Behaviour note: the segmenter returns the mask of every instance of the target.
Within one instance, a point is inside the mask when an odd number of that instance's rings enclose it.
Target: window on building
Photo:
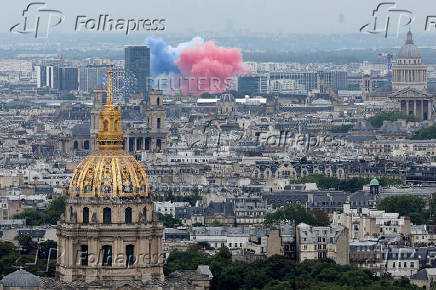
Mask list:
[[[102,266],[112,266],[112,246],[108,245],[104,245],[102,248],[102,254],[103,258],[102,262]]]
[[[132,222],[132,209],[129,207],[128,206],[125,210],[125,223],[127,224],[131,224]]]
[[[134,264],[134,245],[127,245],[126,248],[126,266],[128,267]]]
[[[158,106],[160,106],[160,100],[159,96],[156,100],[157,107]]]
[[[147,221],[147,207],[144,207],[143,210],[144,221]]]
[[[111,209],[109,208],[104,208],[103,211],[103,223],[106,224],[111,224]]]
[[[157,118],[157,129],[160,129],[161,127],[161,118]]]
[[[80,258],[82,267],[83,266],[88,266],[88,245],[81,245],[81,256]]]
[[[88,207],[84,207],[83,210],[83,214],[82,212],[83,218],[83,222],[84,224],[88,224],[89,222],[89,209]]]
[[[73,209],[71,205],[70,208],[70,220],[73,221]]]

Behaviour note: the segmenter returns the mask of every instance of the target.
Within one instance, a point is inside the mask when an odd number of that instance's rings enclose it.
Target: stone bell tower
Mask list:
[[[163,104],[163,94],[161,90],[150,90],[148,93],[147,107],[146,109],[147,127],[148,135],[145,139],[145,150],[149,150],[153,152],[160,152],[166,148],[166,139],[168,135],[168,131],[166,127],[166,112],[165,107]]]

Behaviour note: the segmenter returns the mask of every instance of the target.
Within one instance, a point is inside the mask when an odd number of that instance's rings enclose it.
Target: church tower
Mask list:
[[[163,104],[163,94],[161,90],[150,90],[148,93],[148,98],[146,111],[147,125],[148,136],[145,139],[145,150],[149,150],[153,152],[160,152],[166,148],[166,140],[168,133],[166,126],[166,112],[165,108]]]
[[[96,140],[99,129],[99,113],[101,109],[102,109],[106,102],[106,88],[100,86],[93,89],[93,103],[90,116],[91,116],[90,127],[91,151],[96,150],[97,148],[97,144]]]
[[[99,127],[96,139],[98,149],[94,151],[78,165],[73,174],[69,188],[65,212],[62,216],[57,228],[58,244],[58,259],[57,270],[60,280],[64,282],[81,281],[98,285],[106,289],[132,282],[139,286],[152,279],[163,280],[163,266],[162,243],[163,227],[154,211],[149,182],[145,170],[139,162],[127,152],[123,150],[123,135],[121,125],[121,107],[115,108],[112,99],[112,71],[109,67],[109,74],[105,107],[98,114]]]

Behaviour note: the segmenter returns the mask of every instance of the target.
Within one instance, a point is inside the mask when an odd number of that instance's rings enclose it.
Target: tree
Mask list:
[[[175,228],[182,225],[182,222],[179,220],[181,219],[174,218],[170,215],[162,214],[163,213],[158,213],[159,220],[164,223],[164,227],[169,228]]]
[[[53,249],[50,256],[51,259],[56,259],[56,256],[57,244],[55,241],[51,240],[47,240],[38,244],[39,252],[38,254],[39,258],[43,259],[47,259],[49,255],[50,251],[50,249]]]
[[[199,251],[194,250],[182,251],[174,250],[176,251],[171,252],[168,258],[165,263],[164,268],[164,272],[166,275],[177,270],[196,270],[198,267],[198,265],[209,265],[209,256],[206,254]]]
[[[13,243],[10,242],[0,241],[0,257],[3,257],[12,253],[16,251],[16,248]]]
[[[419,119],[412,115],[408,115],[402,112],[398,111],[382,111],[373,116],[368,119],[372,126],[376,128],[380,128],[383,124],[384,121],[396,121],[400,119],[402,119],[411,122],[415,122],[419,120]]]
[[[409,216],[412,222],[416,224],[420,224],[424,223],[427,218],[429,214],[425,209],[425,201],[421,197],[410,195],[398,195],[384,198],[378,205],[377,208],[389,212],[399,213],[402,216]]]
[[[330,219],[327,213],[324,211],[317,209],[315,209],[311,211],[315,218],[317,227],[318,226],[329,226],[330,224]]]
[[[340,125],[338,126],[333,126],[330,131],[333,133],[348,133],[348,132],[352,127],[353,129],[353,125]]]
[[[259,260],[252,262],[232,262],[230,252],[225,248],[221,248],[217,255],[211,256],[199,251],[191,250],[185,252],[177,251],[171,252],[164,266],[165,275],[176,270],[194,270],[200,265],[209,265],[213,277],[210,288],[219,290],[223,289],[272,289],[276,290],[293,289],[389,289],[420,289],[410,284],[406,279],[394,282],[392,278],[380,278],[368,270],[361,270],[353,265],[337,265],[332,260],[295,262],[286,257],[276,255],[263,260]]]
[[[277,224],[281,222],[290,222],[294,221],[297,224],[301,223],[305,223],[311,225],[316,225],[316,220],[312,213],[304,208],[304,207],[298,204],[291,204],[293,205],[288,205],[279,209],[275,212],[266,214],[264,219],[264,223],[268,225]]]
[[[52,202],[48,208],[42,211],[39,211],[35,209],[26,209],[22,212],[13,216],[16,219],[26,219],[26,225],[37,226],[45,224],[49,224],[56,225],[60,218],[61,214],[63,214],[65,210],[66,198],[65,196],[61,196],[54,200]]]
[[[224,247],[219,248],[218,253],[216,255],[217,258],[225,259],[227,260],[231,260],[232,255],[229,249],[228,248],[224,246]]]
[[[416,140],[421,140],[436,139],[436,125],[433,125],[428,127],[419,130],[419,132],[412,138]]]
[[[28,253],[33,250],[37,248],[37,243],[36,243],[33,241],[31,236],[27,235],[18,235],[16,238],[18,241],[24,253]]]
[[[223,226],[222,223],[217,220],[214,220],[211,224],[212,227],[218,227]]]

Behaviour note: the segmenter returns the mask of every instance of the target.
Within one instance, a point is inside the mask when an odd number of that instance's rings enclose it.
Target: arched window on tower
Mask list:
[[[161,98],[157,97],[156,102],[157,106],[160,106],[160,99]]]
[[[160,129],[161,127],[161,118],[157,118],[157,129]]]
[[[128,207],[125,210],[125,223],[127,224],[131,224],[132,222],[132,208]]]
[[[84,207],[83,210],[82,214],[83,222],[84,224],[88,224],[89,222],[89,209],[88,207]]]
[[[78,149],[78,141],[74,141],[74,144],[73,145],[74,149]]]
[[[103,223],[106,224],[111,224],[111,209],[109,208],[104,208],[103,211]]]
[[[85,140],[87,141],[84,141],[84,148],[85,150],[89,150],[89,140]]]

